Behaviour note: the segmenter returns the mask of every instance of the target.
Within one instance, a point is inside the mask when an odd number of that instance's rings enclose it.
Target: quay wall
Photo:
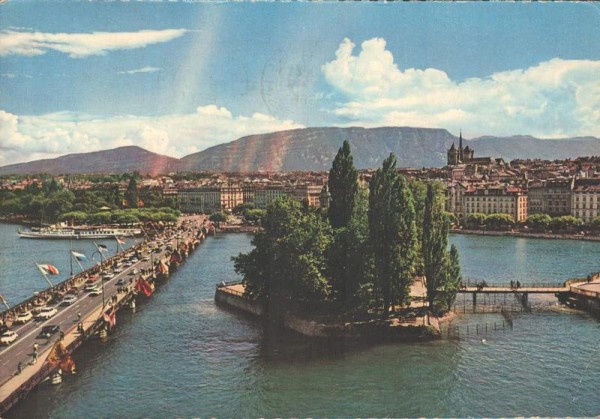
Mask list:
[[[540,233],[519,231],[485,230],[450,229],[451,234],[479,235],[490,236],[504,236],[528,238],[549,239],[575,240],[592,241],[600,241],[600,235],[563,234],[559,233]]]
[[[260,304],[243,297],[243,295],[229,290],[224,287],[217,288],[215,295],[215,303],[233,308],[258,317],[263,317],[266,312],[264,307]]]
[[[388,321],[376,320],[361,322],[329,323],[319,322],[313,319],[303,318],[288,312],[284,314],[281,323],[284,328],[310,338],[322,338],[326,339],[339,338],[358,340],[363,339],[386,340],[400,340],[433,339],[440,337],[439,323],[433,318],[428,318],[426,324],[393,324]],[[267,313],[266,308],[261,304],[244,297],[243,293],[226,285],[217,286],[215,294],[216,303],[241,311],[256,317],[265,318]]]

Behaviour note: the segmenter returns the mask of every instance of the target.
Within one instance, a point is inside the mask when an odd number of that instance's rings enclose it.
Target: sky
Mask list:
[[[403,126],[443,128],[471,139],[482,135],[531,135],[541,138],[600,136],[600,3],[417,2],[193,2],[159,1],[87,2],[9,0],[0,4],[0,165],[131,145],[178,158],[247,135],[314,126]]]

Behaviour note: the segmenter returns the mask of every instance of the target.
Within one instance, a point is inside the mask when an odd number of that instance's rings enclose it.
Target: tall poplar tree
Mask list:
[[[349,224],[353,213],[356,197],[358,190],[358,172],[353,163],[353,158],[351,154],[349,141],[345,140],[342,145],[333,161],[329,174],[328,186],[331,197],[328,215],[331,224],[334,229],[345,227]]]
[[[129,182],[128,186],[125,192],[125,199],[128,207],[133,208],[138,208],[138,198],[137,183],[135,175],[132,175]]]
[[[362,258],[360,257],[365,238],[362,232],[365,226],[357,225],[356,212],[358,193],[358,172],[354,166],[349,141],[344,141],[333,161],[329,174],[328,186],[331,198],[328,213],[328,218],[334,230],[334,238],[328,251],[328,262],[330,270],[333,293],[333,297],[348,307],[352,306],[355,295],[360,279]]]
[[[385,317],[395,302],[404,303],[408,298],[408,289],[412,280],[416,255],[417,234],[416,233],[414,203],[406,181],[396,173],[396,157],[391,154],[383,163],[382,168],[377,170],[370,182],[369,207],[368,217],[369,225],[369,240],[373,254],[376,286],[383,304],[383,314]]]
[[[455,245],[452,243],[450,251],[446,259],[445,267],[444,282],[442,285],[442,289],[443,295],[440,302],[444,311],[450,310],[455,300],[458,289],[459,290],[462,279],[459,257],[458,251]]]
[[[434,311],[438,290],[444,287],[446,271],[446,259],[448,255],[447,247],[448,241],[449,223],[443,213],[441,202],[437,199],[434,187],[431,183],[427,185],[427,192],[423,218],[422,251],[424,267],[424,274],[426,279],[427,297],[430,311]]]

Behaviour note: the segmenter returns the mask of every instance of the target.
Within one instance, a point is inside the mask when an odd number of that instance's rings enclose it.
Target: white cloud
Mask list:
[[[168,42],[184,35],[187,31],[183,29],[167,29],[165,30],[144,30],[136,32],[104,32],[82,33],[48,33],[24,31],[6,30],[0,32],[0,56],[13,55],[35,56],[45,54],[49,49],[67,54],[72,58],[82,58],[93,55],[105,55],[108,51],[141,48],[152,44]]]
[[[142,68],[124,71],[119,71],[118,74],[124,74],[131,75],[141,73],[150,73],[162,71],[162,69],[161,68],[153,67],[144,67]]]
[[[459,82],[451,80],[445,72],[437,69],[399,69],[383,38],[375,38],[363,42],[357,56],[353,54],[355,45],[347,38],[338,47],[335,59],[321,67],[327,83],[345,98],[345,102],[336,104],[330,112],[348,120],[349,125],[377,126],[382,125],[405,125],[447,128],[456,132],[461,128],[472,136],[485,134],[498,135],[529,134],[544,137],[559,137],[579,135],[600,135],[600,61],[552,59],[529,68],[495,73],[485,78],[474,78]]]
[[[122,116],[107,118],[99,118],[89,115],[66,112],[61,112],[36,116],[18,116],[0,109],[0,166],[43,158],[49,158],[71,153],[88,152],[128,145],[137,145],[151,151],[175,157],[181,157],[224,142],[232,141],[243,136],[299,128],[303,127],[290,120],[280,120],[269,115],[260,114],[235,116],[226,108],[213,105],[197,107],[195,113],[179,115],[167,115],[153,118],[134,116]]]

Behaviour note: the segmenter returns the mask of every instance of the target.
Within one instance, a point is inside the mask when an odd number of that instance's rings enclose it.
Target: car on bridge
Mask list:
[[[85,289],[89,292],[89,296],[97,296],[101,294],[102,293],[102,289],[98,286],[94,286],[87,289]]]
[[[29,311],[25,311],[27,312],[22,312],[17,314],[14,321],[14,324],[24,324],[28,322],[33,319],[33,314]]]
[[[8,326],[4,325],[0,325],[0,335],[1,335],[10,330]]]
[[[68,306],[74,303],[77,299],[74,295],[70,294],[67,294],[63,299],[61,302],[61,306],[62,305]]]
[[[54,307],[43,307],[36,316],[37,321],[38,320],[46,320],[52,317],[57,314],[58,310]]]
[[[60,327],[57,325],[48,325],[43,327],[37,337],[38,338],[49,338],[60,331]]]
[[[0,336],[0,343],[4,345],[9,345],[15,341],[18,337],[18,335],[16,332],[12,331],[9,330]]]

